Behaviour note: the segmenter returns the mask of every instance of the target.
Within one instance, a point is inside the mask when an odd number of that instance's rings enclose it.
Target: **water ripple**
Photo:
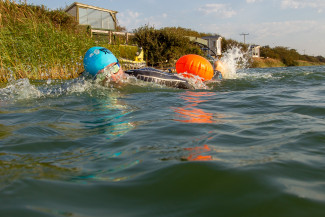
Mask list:
[[[21,80],[0,88],[0,216],[7,216],[176,216],[313,216],[320,217],[325,215],[324,167],[325,117],[324,96],[325,72],[324,67],[293,67],[293,68],[247,69],[240,71],[235,77],[209,84],[209,90],[188,91],[133,84],[123,88],[97,86],[85,80],[40,82]]]

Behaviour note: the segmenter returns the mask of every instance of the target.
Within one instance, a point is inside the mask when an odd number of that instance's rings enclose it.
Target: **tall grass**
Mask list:
[[[99,44],[89,37],[86,31],[78,27],[73,18],[60,10],[54,11],[47,10],[44,6],[33,6],[21,2],[17,3],[7,0],[0,0],[0,82],[5,82],[11,79],[27,78],[32,79],[46,79],[50,78],[57,79],[75,78],[83,70],[82,61],[84,53],[92,46],[104,46],[108,47],[107,44]],[[113,54],[117,48],[111,47]]]

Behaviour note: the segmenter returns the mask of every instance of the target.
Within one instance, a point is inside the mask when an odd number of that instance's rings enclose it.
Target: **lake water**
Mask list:
[[[7,217],[69,216],[78,217],[135,216],[220,216],[275,217],[302,216],[325,217],[325,66],[312,67],[301,67],[250,69],[238,71],[232,78],[209,84],[207,89],[193,90],[181,90],[151,85],[130,84],[121,88],[100,86],[84,80],[56,81],[37,81],[19,80],[0,87],[0,216]]]

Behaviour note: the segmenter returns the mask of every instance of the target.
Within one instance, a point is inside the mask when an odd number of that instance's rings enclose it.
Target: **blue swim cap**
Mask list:
[[[102,47],[91,47],[86,53],[83,60],[84,66],[85,71],[92,75],[96,75],[98,71],[113,63],[117,63],[118,61],[111,51],[106,48]]]

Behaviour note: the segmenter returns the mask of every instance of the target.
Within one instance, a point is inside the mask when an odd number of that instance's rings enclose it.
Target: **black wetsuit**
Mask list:
[[[184,79],[182,79],[170,73],[165,72],[152,68],[143,68],[139,69],[134,69],[125,71],[125,73],[135,77],[140,80],[146,81],[147,82],[151,82],[172,87],[183,89],[193,89],[193,87]]]

